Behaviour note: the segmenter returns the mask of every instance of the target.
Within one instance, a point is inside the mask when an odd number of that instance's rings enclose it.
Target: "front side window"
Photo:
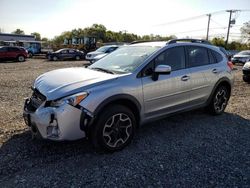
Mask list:
[[[5,47],[1,47],[0,50],[0,52],[6,52],[7,50],[7,48]]]
[[[186,68],[185,67],[185,54],[184,47],[176,47],[168,49],[159,55],[144,68],[142,72],[142,76],[148,76],[152,75],[153,71],[157,65],[167,65],[171,66],[171,70],[174,71],[182,69]]]
[[[75,53],[75,50],[69,50],[69,53]]]
[[[185,68],[185,56],[184,47],[175,47],[173,48],[167,49],[166,51],[162,53],[158,56],[155,59],[155,68],[158,65],[167,65],[171,66],[172,71],[173,71]]]
[[[187,49],[187,54],[188,58],[187,67],[194,67],[198,66],[207,65],[209,64],[209,61],[208,52],[206,48],[195,46],[188,46]]]

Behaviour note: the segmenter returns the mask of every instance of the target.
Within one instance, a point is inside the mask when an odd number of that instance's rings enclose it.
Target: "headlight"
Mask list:
[[[84,92],[80,93],[70,96],[63,98],[59,100],[52,101],[50,105],[50,106],[57,107],[62,105],[66,103],[71,105],[74,106],[78,105],[78,104],[88,96],[88,93],[87,92]]]

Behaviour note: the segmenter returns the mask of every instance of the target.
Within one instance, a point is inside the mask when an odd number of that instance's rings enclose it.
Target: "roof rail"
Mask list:
[[[211,45],[211,43],[209,41],[201,39],[173,39],[167,42],[169,43],[166,44],[171,44],[179,42],[185,42],[198,43],[202,43]]]

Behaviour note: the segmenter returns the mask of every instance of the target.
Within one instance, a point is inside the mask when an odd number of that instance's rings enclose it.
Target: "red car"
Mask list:
[[[28,53],[27,50],[21,47],[4,46],[0,46],[0,60],[15,60],[21,62],[26,61],[24,60],[28,57]]]

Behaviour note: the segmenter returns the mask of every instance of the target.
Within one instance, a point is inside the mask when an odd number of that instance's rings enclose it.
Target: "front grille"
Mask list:
[[[47,98],[36,89],[34,89],[33,93],[26,106],[27,110],[30,111],[35,112],[37,108],[39,108],[41,105],[46,99]]]

